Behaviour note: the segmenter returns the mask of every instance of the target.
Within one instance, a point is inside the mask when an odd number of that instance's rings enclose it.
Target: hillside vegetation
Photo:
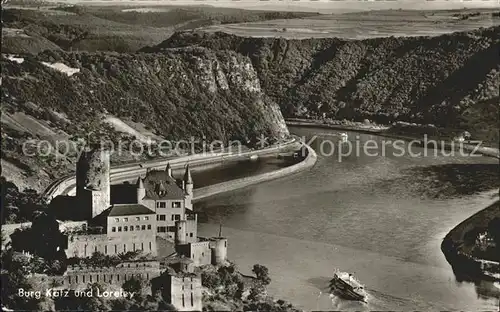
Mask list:
[[[48,49],[55,50],[62,49],[68,51],[99,51],[132,52],[145,46],[158,44],[167,38],[177,30],[193,29],[199,27],[218,24],[260,21],[279,18],[294,18],[305,16],[318,15],[314,13],[252,11],[225,8],[165,6],[156,11],[144,12],[128,11],[131,7],[121,6],[62,6],[60,7],[42,7],[37,10],[16,7],[3,10],[3,34],[7,39],[2,46],[2,53],[37,53]],[[18,35],[9,34],[4,29],[12,29],[18,32]]]
[[[149,52],[163,51],[173,47],[201,46],[214,50],[231,50],[249,57],[258,74],[263,89],[267,95],[279,104],[285,117],[326,118],[357,120],[369,119],[381,123],[404,121],[421,124],[431,124],[442,127],[469,130],[474,138],[484,140],[489,144],[498,145],[499,137],[498,133],[500,65],[498,52],[500,48],[500,26],[479,30],[432,37],[377,38],[357,41],[332,38],[322,39],[288,40],[277,38],[245,38],[223,33],[208,33],[200,31],[179,32],[158,46],[142,50]]]
[[[231,51],[213,51],[202,47],[196,48],[174,49],[160,54],[72,53],[48,51],[35,56],[25,57],[22,63],[2,57],[1,61],[3,81],[2,92],[2,158],[30,172],[49,181],[74,169],[74,157],[56,159],[56,155],[42,156],[26,156],[21,145],[28,140],[47,140],[53,144],[56,139],[76,143],[83,138],[92,143],[107,140],[117,145],[119,140],[129,142],[136,137],[120,131],[105,121],[108,116],[114,116],[122,120],[145,124],[145,129],[157,136],[175,142],[180,140],[203,139],[209,144],[214,140],[221,140],[226,144],[236,139],[245,145],[262,135],[278,139],[289,134],[278,106],[262,92],[258,78],[248,58]],[[46,65],[58,63],[81,71],[71,75]]]

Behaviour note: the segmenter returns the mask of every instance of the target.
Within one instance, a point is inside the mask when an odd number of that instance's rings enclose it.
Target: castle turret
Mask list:
[[[166,170],[165,170],[170,178],[171,176],[172,178],[172,169],[170,163],[167,163]]]
[[[192,196],[193,194],[193,189],[194,187],[192,178],[191,173],[189,167],[189,163],[188,165],[187,163],[185,172],[184,177],[185,193]]]
[[[185,194],[184,200],[185,208],[193,210],[192,205],[193,192],[194,186],[189,167],[189,164],[187,164],[184,176],[183,183],[184,194]]]
[[[185,220],[180,220],[175,222],[176,231],[175,234],[175,245],[183,245],[187,243],[186,237],[187,229],[187,221]]]
[[[78,161],[76,171],[76,196],[82,210],[86,211],[87,217],[92,218],[100,214],[106,209],[110,207],[110,155],[108,151],[101,150],[100,148],[94,148],[90,150],[83,151]]]
[[[211,244],[212,264],[215,265],[220,265],[224,264],[227,260],[227,238],[220,237],[216,237],[211,239]]]
[[[136,184],[137,203],[141,204],[143,199],[144,199],[146,192],[143,181],[141,177],[138,177]]]

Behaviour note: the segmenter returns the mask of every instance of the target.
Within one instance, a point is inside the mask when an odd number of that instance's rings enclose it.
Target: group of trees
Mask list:
[[[2,224],[17,223],[32,221],[35,214],[40,212],[46,210],[47,206],[38,192],[32,189],[27,189],[21,192],[14,183],[9,181],[3,176],[0,178],[1,184],[1,190],[2,194],[1,198],[2,206]]]
[[[207,288],[208,293],[204,295],[203,307],[204,311],[215,311],[219,310],[223,307],[232,310],[255,311],[299,311],[290,304],[282,300],[275,300],[267,294],[267,287],[271,281],[268,268],[259,264],[254,265],[252,271],[256,277],[249,277],[241,275],[237,270],[234,264],[229,265],[216,268],[209,266],[202,269],[202,285]]]

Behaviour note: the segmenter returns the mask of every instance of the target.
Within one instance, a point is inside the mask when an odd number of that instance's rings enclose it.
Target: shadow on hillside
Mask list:
[[[435,199],[443,198],[442,199],[476,194],[485,191],[500,187],[499,170],[499,165],[495,164],[447,164],[424,167],[414,167],[402,171],[403,175],[402,177],[382,182],[382,187],[387,188],[392,192],[399,193],[397,192],[407,193],[409,190],[413,195]]]

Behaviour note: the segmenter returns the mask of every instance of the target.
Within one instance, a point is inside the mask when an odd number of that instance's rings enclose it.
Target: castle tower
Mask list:
[[[82,210],[85,211],[86,218],[93,218],[101,213],[110,206],[110,153],[99,148],[91,148],[93,149],[83,151],[77,163],[76,172],[76,196]]]
[[[172,178],[172,169],[170,163],[167,163],[166,170],[165,170],[170,178],[171,176]]]
[[[216,237],[211,239],[212,259],[212,264],[215,265],[219,265],[224,264],[227,260],[227,239],[222,237]]]
[[[143,181],[141,177],[139,177],[136,183],[136,185],[137,203],[141,204],[144,197],[145,197],[146,193],[146,192]]]
[[[194,185],[189,167],[189,163],[188,165],[187,163],[183,181],[184,182],[185,198],[185,207],[189,209],[192,209],[192,202]]]
[[[186,237],[187,229],[187,221],[185,220],[180,220],[175,222],[176,231],[175,234],[175,245],[183,245],[187,243]]]

